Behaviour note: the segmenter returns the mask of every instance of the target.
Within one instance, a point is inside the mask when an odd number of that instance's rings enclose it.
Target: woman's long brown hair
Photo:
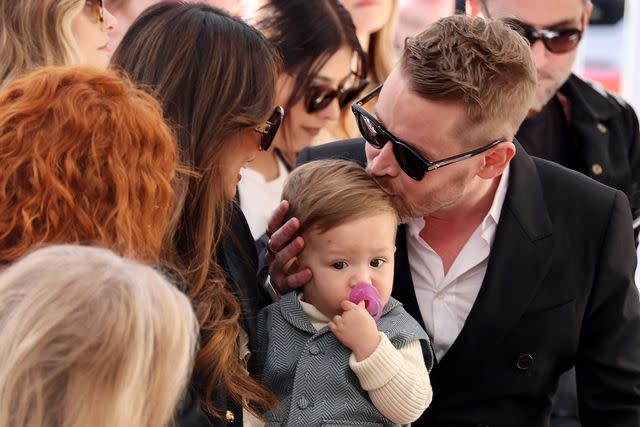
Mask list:
[[[224,217],[225,198],[221,170],[221,157],[225,151],[234,149],[229,143],[229,137],[266,119],[275,104],[275,90],[280,64],[278,55],[260,33],[239,19],[206,5],[163,3],[150,8],[134,22],[113,56],[112,65],[128,73],[132,80],[146,86],[157,95],[163,104],[166,118],[173,124],[177,135],[182,164],[192,171],[176,180],[176,207],[165,244],[164,259],[171,266],[175,266],[185,281],[186,292],[193,302],[201,329],[201,348],[196,358],[193,384],[201,399],[204,410],[220,417],[220,408],[213,407],[212,398],[217,386],[221,384],[236,403],[246,403],[255,413],[274,408],[277,402],[274,396],[244,372],[238,356],[237,338],[239,333],[240,303],[226,284],[224,272],[217,261],[217,250],[225,224]]]

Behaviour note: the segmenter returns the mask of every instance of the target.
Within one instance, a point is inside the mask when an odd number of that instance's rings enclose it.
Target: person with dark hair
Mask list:
[[[633,276],[636,263],[629,201],[625,194],[551,162],[529,156],[514,137],[531,106],[536,93],[537,74],[529,43],[504,22],[463,15],[441,18],[418,35],[407,39],[400,63],[382,85],[356,102],[352,108],[364,139],[325,145],[300,152],[299,163],[334,155],[361,161],[399,207],[406,222],[398,230],[393,296],[422,323],[432,339],[436,360],[430,375],[435,399],[416,424],[435,427],[466,426],[549,426],[552,399],[562,373],[575,365],[581,415],[584,426],[638,427],[640,421],[640,300]],[[287,268],[304,247],[304,236],[295,235],[301,224],[295,217],[282,224],[288,206],[284,201],[268,225],[271,236],[266,258],[270,263],[270,282],[284,292],[315,277],[308,269]],[[376,109],[369,112],[366,105],[377,97]]]
[[[254,159],[259,150],[268,149],[278,128],[283,112],[281,106],[274,109],[277,77],[281,68],[277,52],[259,32],[241,20],[213,7],[201,4],[161,3],[146,10],[131,26],[113,56],[112,66],[126,72],[132,80],[156,95],[163,105],[166,118],[176,131],[181,164],[192,171],[175,179],[176,204],[163,249],[163,262],[176,271],[184,281],[185,292],[194,303],[201,330],[201,346],[196,358],[191,393],[179,421],[181,425],[204,423],[198,411],[198,400],[213,425],[225,425],[227,421],[242,424],[244,407],[257,414],[276,405],[276,398],[247,373],[248,346],[255,341],[255,318],[258,309],[270,300],[257,279],[257,256],[254,243],[243,215],[233,204],[241,168]]]
[[[256,27],[277,47],[283,59],[284,67],[278,81],[278,102],[284,106],[287,113],[283,121],[282,129],[276,137],[272,149],[261,153],[242,172],[243,178],[238,187],[240,205],[249,223],[255,240],[264,234],[269,216],[278,204],[286,176],[295,165],[297,153],[303,148],[310,145],[327,124],[336,123],[342,110],[348,108],[366,85],[367,62],[366,55],[360,46],[350,15],[338,0],[269,0],[258,11],[254,18]]]

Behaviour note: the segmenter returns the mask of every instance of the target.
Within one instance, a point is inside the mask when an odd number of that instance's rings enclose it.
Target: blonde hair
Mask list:
[[[288,216],[299,218],[301,225],[301,233],[315,228],[322,233],[353,220],[385,212],[392,213],[397,217],[397,212],[390,198],[367,172],[364,168],[353,162],[344,160],[331,159],[310,162],[294,169],[288,177],[283,190],[282,198],[289,202]]]
[[[392,10],[388,20],[381,29],[371,34],[369,38],[368,57],[368,77],[371,84],[371,88],[375,87],[384,82],[390,73],[396,62],[396,57],[393,43],[393,39],[397,23],[398,11],[398,0],[392,0]]]
[[[41,66],[54,65],[66,65],[78,62],[80,57],[76,41],[72,32],[72,21],[82,10],[85,5],[85,0],[18,0],[0,2],[0,88],[8,81]]]
[[[438,20],[417,36],[407,38],[401,61],[402,72],[409,82],[410,88],[418,95],[433,101],[445,101],[462,102],[467,108],[467,123],[459,125],[469,133],[481,125],[488,123],[499,126],[500,135],[493,134],[489,137],[511,139],[526,116],[535,94],[536,82],[536,70],[528,41],[502,22],[462,15],[453,15]]]
[[[59,245],[38,249],[0,273],[0,413],[0,426],[58,427],[105,426],[126,426],[154,427],[166,425],[170,420],[191,374],[191,363],[198,337],[197,322],[188,299],[152,268],[124,259],[105,249],[73,245]]]

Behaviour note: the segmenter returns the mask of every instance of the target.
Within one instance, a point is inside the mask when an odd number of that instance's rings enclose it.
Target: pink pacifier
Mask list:
[[[376,288],[367,283],[358,283],[350,292],[348,300],[355,304],[358,304],[363,301],[365,302],[365,307],[374,319],[378,320],[382,314],[383,308],[382,304],[380,300],[380,296]]]

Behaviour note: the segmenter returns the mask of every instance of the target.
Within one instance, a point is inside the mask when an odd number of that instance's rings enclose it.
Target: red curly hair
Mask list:
[[[164,122],[161,106],[153,97],[135,87],[126,79],[114,72],[84,67],[47,67],[11,82],[0,94],[0,225],[0,265],[13,262],[35,246],[47,243],[84,243],[104,246],[124,256],[147,262],[157,262],[172,207],[174,194],[171,183],[176,170],[177,156],[173,133]]]

